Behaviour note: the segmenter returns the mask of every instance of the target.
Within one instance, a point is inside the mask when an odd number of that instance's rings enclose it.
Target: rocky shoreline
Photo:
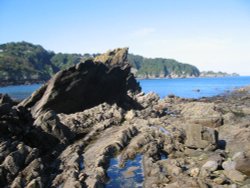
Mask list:
[[[128,187],[134,187],[141,186],[134,179],[138,168],[143,169],[143,175],[142,185],[147,188],[156,187],[176,188],[181,187],[219,187],[250,187],[250,88],[235,91],[225,96],[197,99],[188,99],[171,96],[161,99],[154,93],[144,94],[130,71],[131,67],[127,63],[128,48],[111,51],[58,73],[48,82],[28,98],[17,105],[6,95],[0,95],[0,187],[26,187],[30,188],[59,187],[108,187],[108,182],[113,179],[107,174],[111,159],[116,158],[121,168],[125,167],[128,160],[133,160],[139,156],[141,166],[130,166],[122,178]]]
[[[0,87],[14,86],[25,85],[39,84],[43,84],[47,81],[43,80],[31,80],[21,81],[23,80],[17,81],[18,80],[12,81],[5,81],[1,80],[0,83]]]

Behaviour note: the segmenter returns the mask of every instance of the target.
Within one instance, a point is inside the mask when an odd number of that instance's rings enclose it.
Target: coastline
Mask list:
[[[243,76],[239,75],[241,76],[212,76],[214,77],[210,76],[205,77],[207,76],[202,76],[194,77],[196,76],[192,77],[193,76],[189,77],[176,77],[172,78],[168,77],[158,77],[146,78],[136,77],[137,80],[152,80],[167,79],[190,79],[195,78],[193,79],[198,78],[227,78],[242,77],[250,77],[250,76]]]
[[[243,77],[250,77],[248,76],[213,76],[215,77],[209,76],[206,77],[202,76],[197,77],[193,76],[189,76],[191,77],[153,77],[149,78],[145,77],[145,78],[140,77],[136,77],[136,80],[161,80],[167,79],[165,80],[178,79],[187,79],[204,78],[226,78]],[[0,87],[16,86],[21,85],[26,85],[39,84],[43,84],[47,82],[49,80],[27,80],[23,81],[0,81]]]
[[[47,82],[49,80],[31,80],[27,81],[28,80],[24,81],[0,81],[0,87],[16,86],[23,85],[28,85],[39,84],[43,84]]]
[[[0,187],[58,187],[104,187],[111,182],[117,183],[118,187],[124,182],[145,187],[194,187],[235,187],[244,185],[248,186],[250,182],[250,147],[249,143],[250,99],[249,86],[237,90],[225,96],[219,96],[196,99],[191,99],[172,96],[161,98],[155,93],[143,93],[139,84],[130,73],[128,67],[120,62],[126,62],[126,49],[118,49],[111,53],[102,54],[100,59],[104,59],[102,69],[93,61],[87,65],[75,66],[56,75],[46,84],[37,90],[29,97],[17,105],[6,95],[0,95],[0,122],[1,126],[0,137],[1,152],[0,163]],[[117,181],[117,177],[109,173],[117,174],[117,170],[113,170],[112,161],[117,161],[117,164],[125,171],[121,176],[122,181]],[[105,65],[105,59],[113,60],[113,66]],[[128,169],[124,168],[129,160],[134,162]],[[140,179],[136,178],[137,169],[141,173]],[[100,74],[96,77],[97,69]],[[111,71],[115,67],[117,71]]]

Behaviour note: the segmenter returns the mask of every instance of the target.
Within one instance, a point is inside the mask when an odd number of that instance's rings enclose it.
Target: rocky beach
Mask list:
[[[56,188],[87,187],[112,187],[112,182],[116,182],[116,187],[174,188],[184,187],[219,188],[250,187],[250,88],[248,87],[236,90],[223,96],[197,99],[190,99],[180,98],[173,95],[161,99],[156,93],[143,93],[131,70],[127,58],[129,49],[124,48],[111,51],[80,63],[65,70],[60,71],[28,98],[18,104],[6,95],[0,95],[0,187],[23,188],[43,188],[52,187]],[[120,175],[120,181],[116,181],[116,172]]]

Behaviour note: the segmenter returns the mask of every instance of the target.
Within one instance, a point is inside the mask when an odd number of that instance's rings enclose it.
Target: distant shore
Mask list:
[[[33,81],[1,81],[0,83],[0,87],[16,86],[23,85],[28,85],[39,84],[43,84],[47,82],[48,81],[40,81],[37,80]]]
[[[0,87],[16,86],[21,85],[28,85],[39,84],[43,84],[47,82],[48,81],[42,80],[27,80],[23,81],[19,80],[21,81],[0,81]],[[149,77],[151,78],[146,77],[142,78],[143,77],[138,77],[135,79],[140,80],[152,80],[169,79],[183,79],[200,78],[215,78],[232,77],[246,77],[248,76],[244,76],[238,75],[240,76],[202,76],[196,77],[192,76],[188,77]]]
[[[249,77],[247,76],[243,76],[240,75],[236,76],[205,76],[191,77],[193,76],[187,77],[172,77],[174,78],[168,77],[149,77],[151,78],[144,77],[146,78],[138,77],[135,79],[139,80],[150,80],[165,79],[184,79],[199,78],[219,78],[234,77]]]

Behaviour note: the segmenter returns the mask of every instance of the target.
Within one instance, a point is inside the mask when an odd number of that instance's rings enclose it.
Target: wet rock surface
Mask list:
[[[171,96],[161,99],[154,93],[145,94],[140,92],[140,88],[130,71],[126,61],[127,48],[110,51],[94,60],[83,63],[62,72],[57,75],[29,98],[16,106],[7,96],[0,95],[0,187],[28,187],[32,188],[53,187],[65,188],[78,187],[110,187],[114,186],[122,187],[248,187],[250,183],[250,147],[249,143],[250,139],[250,98],[249,89],[239,90],[222,97],[204,98],[197,100],[180,98]]]

